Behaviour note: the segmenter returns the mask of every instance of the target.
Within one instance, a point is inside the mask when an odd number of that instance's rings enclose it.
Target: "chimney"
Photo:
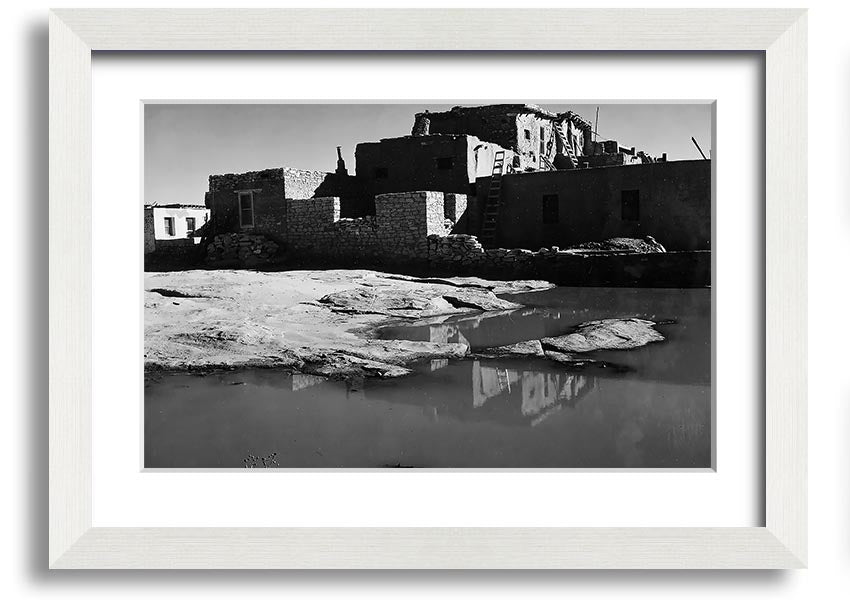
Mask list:
[[[348,175],[347,169],[343,158],[341,152],[341,146],[337,146],[336,149],[338,157],[337,162],[336,174],[341,175]]]

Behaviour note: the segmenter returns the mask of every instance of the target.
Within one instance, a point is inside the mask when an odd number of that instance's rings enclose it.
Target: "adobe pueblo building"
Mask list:
[[[529,104],[500,104],[415,114],[411,135],[358,144],[355,151],[355,174],[349,174],[338,147],[335,173],[281,167],[245,173],[210,176],[205,202],[212,215],[205,235],[206,261],[215,266],[252,266],[267,263],[404,268],[432,272],[541,276],[569,284],[653,285],[707,285],[710,276],[711,212],[711,160],[667,161],[665,155],[657,159],[633,147],[622,147],[616,140],[594,141],[592,126],[574,112],[552,113]],[[635,255],[632,251],[593,251],[593,243],[612,238],[655,238],[649,246],[662,252]]]

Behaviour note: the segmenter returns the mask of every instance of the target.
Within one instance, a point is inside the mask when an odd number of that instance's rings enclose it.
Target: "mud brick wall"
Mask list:
[[[550,160],[554,157],[555,144],[550,142],[553,138],[553,119],[557,116],[551,113],[537,112],[522,105],[494,105],[485,107],[463,108],[457,107],[447,112],[427,114],[431,122],[430,130],[431,134],[467,134],[516,152],[517,160],[515,165],[519,170],[536,169],[540,167],[541,141],[544,152]]]
[[[516,116],[521,108],[521,105],[491,105],[493,106],[471,108],[457,107],[449,111],[437,113],[428,113],[431,134],[465,134],[475,136],[483,140],[497,144],[503,148],[516,149],[517,131]],[[416,114],[417,119],[425,113]]]
[[[694,160],[635,164],[617,166],[507,175],[502,179],[500,212],[495,244],[511,248],[534,248],[556,245],[563,247],[618,237],[641,238],[651,235],[669,250],[682,251],[711,250],[711,160]],[[638,219],[628,219],[622,211],[624,191],[637,195]],[[557,196],[557,220],[543,220],[543,196]],[[467,232],[476,233],[482,219],[483,203],[468,208],[471,224]],[[479,197],[487,198],[490,177],[478,180]],[[639,161],[639,157],[625,156]]]
[[[519,165],[518,170],[535,169],[540,169],[541,140],[545,155],[549,146],[548,142],[553,138],[554,134],[551,120],[539,118],[536,114],[525,114],[518,114],[515,118],[516,133],[517,137],[514,145],[519,159]],[[554,142],[548,156],[550,160],[554,158],[555,145]]]

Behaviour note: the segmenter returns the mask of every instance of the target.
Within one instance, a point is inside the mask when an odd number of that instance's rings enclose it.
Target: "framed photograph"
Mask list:
[[[50,567],[73,568],[798,568],[806,565],[806,13],[798,10],[84,10],[50,12]]]

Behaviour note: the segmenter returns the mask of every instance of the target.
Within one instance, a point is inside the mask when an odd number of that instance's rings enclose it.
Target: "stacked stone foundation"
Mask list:
[[[439,275],[473,275],[496,279],[540,278],[564,285],[624,285],[701,286],[710,284],[710,252],[693,252],[603,256],[593,256],[552,247],[533,251],[525,249],[484,248],[474,235],[451,233],[466,216],[467,198],[463,195],[426,191],[381,194],[375,198],[376,215],[358,218],[340,218],[340,198],[332,197],[286,200],[285,230],[276,236],[280,243],[258,232],[219,234],[207,247],[207,263],[219,266],[253,266],[276,263],[286,266],[385,268]]]
[[[263,235],[246,233],[217,234],[207,246],[206,253],[206,261],[211,264],[247,266],[254,266],[268,264],[275,261],[279,251],[279,245],[274,241]]]

